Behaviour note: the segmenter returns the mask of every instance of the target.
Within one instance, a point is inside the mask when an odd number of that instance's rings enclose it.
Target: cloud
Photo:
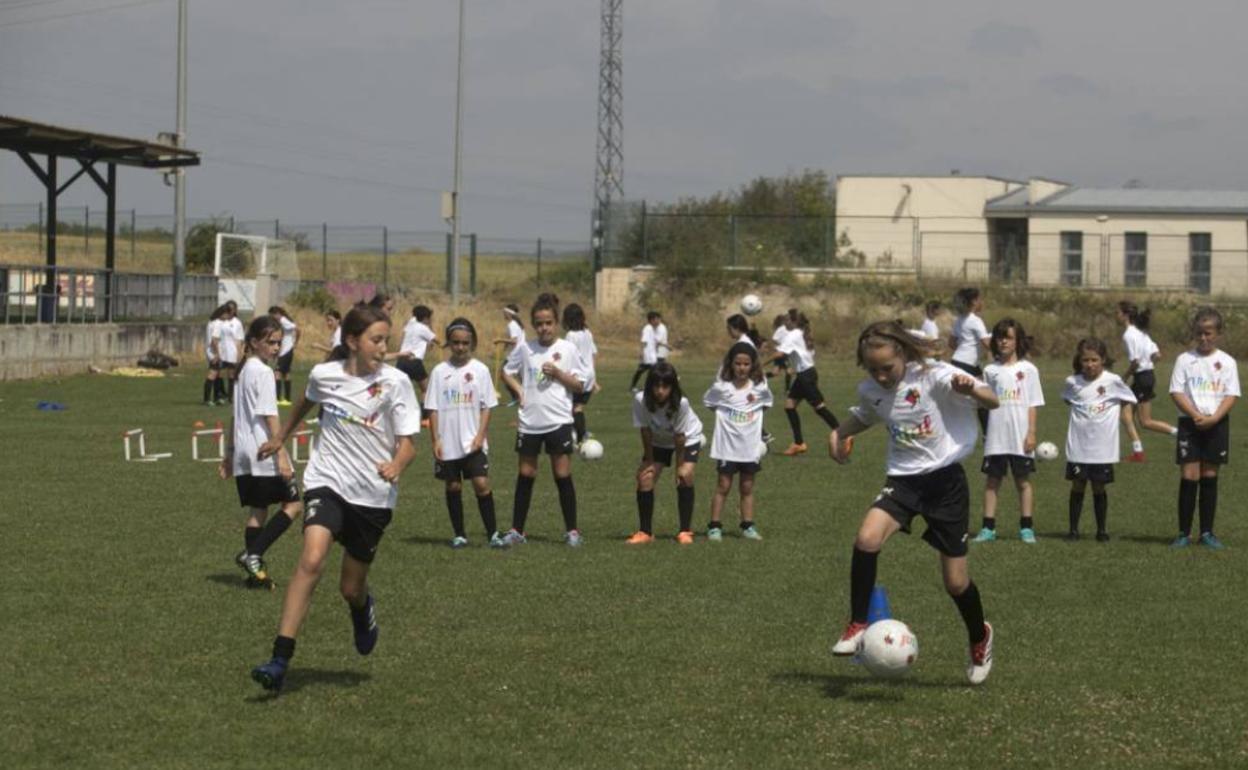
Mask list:
[[[1041,39],[1036,31],[1028,27],[1006,24],[998,22],[990,22],[975,29],[970,36],[967,48],[972,53],[987,57],[1000,58],[1017,58],[1041,50]]]
[[[1098,97],[1106,94],[1106,89],[1097,83],[1082,76],[1068,73],[1055,73],[1041,77],[1036,80],[1036,85],[1054,95],[1064,97]]]
[[[1137,112],[1126,117],[1126,124],[1131,134],[1137,138],[1147,139],[1167,137],[1199,130],[1205,126],[1205,121],[1194,116],[1170,117],[1160,117],[1150,112]]]

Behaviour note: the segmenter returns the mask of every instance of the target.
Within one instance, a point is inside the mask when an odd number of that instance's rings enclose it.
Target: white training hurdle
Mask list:
[[[146,450],[144,428],[135,428],[122,433],[125,462],[155,462],[161,459],[172,457],[172,452],[147,454]],[[137,441],[137,454],[133,453],[132,439]]]
[[[224,428],[219,420],[213,429],[193,430],[191,438],[192,457],[194,461],[205,462],[220,462],[224,459],[225,451],[225,445]],[[200,449],[200,439],[215,436],[216,456],[201,456]]]

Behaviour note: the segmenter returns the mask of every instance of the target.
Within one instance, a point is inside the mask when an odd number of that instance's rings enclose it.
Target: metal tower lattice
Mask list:
[[[593,237],[595,270],[602,266],[603,255],[610,250],[609,235],[611,229],[607,221],[612,201],[623,201],[622,72],[622,0],[601,0],[601,41],[598,108],[597,156],[594,189],[595,196]]]

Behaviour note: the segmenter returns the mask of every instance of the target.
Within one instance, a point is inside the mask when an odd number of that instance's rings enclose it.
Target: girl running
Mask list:
[[[277,406],[291,406],[291,390],[290,371],[293,364],[294,351],[300,336],[298,327],[285,309],[279,306],[269,307],[269,314],[277,318],[281,326],[282,334],[281,346],[278,354],[276,372],[276,386]]]
[[[940,553],[943,582],[966,626],[970,647],[968,681],[977,685],[985,681],[992,667],[993,628],[985,619],[979,592],[968,571],[966,542],[969,519],[969,490],[961,461],[973,452],[977,438],[974,407],[997,408],[998,398],[988,386],[943,362],[928,360],[939,344],[910,334],[896,321],[873,323],[860,334],[856,360],[869,376],[858,385],[859,402],[843,425],[829,436],[829,453],[838,464],[848,459],[844,440],[881,421],[889,433],[885,484],[860,525],[852,553],[850,590],[851,620],[831,651],[838,656],[854,655],[866,630],[869,601],[876,579],[878,556],[886,541],[898,531],[909,532],[914,517],[921,516],[928,526],[922,537]]]
[[[785,412],[793,432],[793,444],[784,451],[784,456],[793,456],[806,453],[808,449],[803,436],[800,416],[797,411],[798,404],[803,400],[807,401],[818,416],[834,431],[840,423],[827,406],[818,385],[818,373],[815,367],[813,345],[809,319],[795,307],[788,311],[786,319],[787,333],[777,348],[778,357],[786,358],[788,371],[795,373],[784,403]]]
[[[1108,502],[1106,488],[1114,479],[1114,466],[1119,460],[1119,422],[1122,405],[1136,402],[1135,396],[1118,375],[1108,371],[1112,363],[1104,342],[1095,338],[1084,338],[1078,343],[1072,365],[1074,374],[1066,379],[1061,399],[1070,405],[1070,417],[1065,450],[1067,460],[1066,479],[1071,481],[1068,541],[1080,539],[1079,526],[1087,484],[1091,481],[1097,530],[1096,541],[1105,543],[1110,539],[1107,530]]]
[[[653,538],[654,489],[664,468],[675,465],[679,528],[676,538],[681,545],[693,544],[692,519],[695,501],[694,484],[695,471],[703,441],[702,424],[683,394],[675,368],[667,361],[655,365],[647,376],[643,392],[635,395],[633,405],[633,425],[640,430],[643,456],[637,476],[637,499],[640,529],[625,542],[633,545],[651,543]]]
[[[771,337],[772,350],[776,349],[790,332],[786,325],[787,314],[778,314],[773,320],[773,333]],[[787,359],[777,357],[772,359],[773,369],[773,375],[778,374],[782,371],[784,376],[784,392],[787,393],[791,386],[792,374],[787,366]]]
[[[244,548],[234,560],[254,584],[273,586],[262,557],[301,511],[301,505],[292,463],[283,444],[274,456],[263,460],[257,459],[258,450],[280,432],[276,395],[271,385],[273,378],[272,366],[278,356],[282,340],[280,321],[274,315],[259,315],[249,326],[245,341],[245,358],[239,375],[228,442],[219,469],[221,479],[235,478],[240,505],[251,510],[244,531]],[[279,504],[281,513],[268,520],[268,507]]]
[[[341,342],[341,327],[342,315],[336,310],[329,310],[324,317],[326,327],[330,334],[330,343],[328,346],[313,342],[312,347],[322,352],[331,353]]]
[[[717,379],[703,396],[703,404],[715,412],[715,424],[710,457],[717,461],[717,486],[713,497],[707,535],[709,542],[721,542],[723,537],[721,513],[727,496],[731,490],[734,475],[738,476],[738,489],[740,497],[740,527],[742,537],[753,540],[763,539],[754,522],[754,480],[761,467],[763,411],[772,405],[773,399],[763,374],[757,350],[751,345],[739,342],[731,347],[725,356]]]
[[[935,320],[941,308],[941,302],[938,300],[931,300],[926,303],[925,308],[925,318],[921,325],[920,329],[924,336],[933,340],[939,339],[940,335],[939,328]]]
[[[508,359],[516,347],[525,342],[525,334],[518,305],[514,303],[510,303],[503,308],[503,315],[507,322],[506,337],[493,340],[495,346],[501,346],[500,352],[496,354],[496,376],[503,381],[503,368],[502,363]],[[510,390],[509,384],[508,389],[512,399],[508,406],[513,406],[517,403],[518,393]]]
[[[205,329],[205,355],[208,367],[203,387],[203,402],[204,406],[220,405],[226,402],[224,383],[220,376],[220,372],[222,364],[222,349],[221,334],[222,320],[228,312],[223,304],[212,313]]]
[[[226,312],[221,318],[219,348],[221,355],[221,365],[219,377],[223,379],[223,394],[227,402],[232,402],[245,333],[242,323],[237,314],[237,303],[231,300],[224,304]]]
[[[984,369],[984,380],[996,395],[1000,406],[990,412],[985,441],[982,471],[987,477],[984,495],[983,525],[973,542],[990,542],[996,539],[995,517],[999,490],[1006,475],[1012,472],[1019,497],[1020,512],[1019,537],[1025,543],[1034,544],[1036,540],[1033,523],[1034,493],[1030,478],[1035,471],[1035,459],[1037,411],[1044,403],[1039,371],[1027,358],[1030,346],[1030,340],[1020,323],[1010,317],[998,322],[993,328],[990,348],[995,360]]]
[[[563,326],[566,331],[564,337],[575,346],[586,368],[589,380],[594,385],[572,395],[574,428],[577,446],[592,436],[586,426],[585,408],[593,394],[597,390],[596,371],[597,348],[591,331],[587,328],[584,311],[579,304],[571,303],[565,307],[563,314]]]
[[[412,437],[419,432],[419,407],[409,378],[384,362],[391,327],[387,313],[365,305],[349,312],[343,324],[343,342],[326,362],[312,368],[305,395],[293,410],[282,430],[260,448],[257,457],[262,460],[280,451],[288,437],[313,407],[322,404],[321,437],[304,474],[305,493],[304,542],[299,564],[286,589],[278,631],[271,660],[251,670],[251,677],[267,690],[280,690],[295,647],[296,639],[335,540],[344,547],[339,588],[349,607],[357,653],[365,656],[373,650],[379,635],[374,602],[368,583],[369,569],[397,501],[399,478],[416,453]]]
[[[1122,378],[1130,382],[1130,386],[1137,399],[1138,407],[1124,405],[1122,417],[1132,443],[1132,452],[1127,462],[1145,462],[1145,456],[1139,432],[1136,426],[1137,418],[1140,427],[1169,435],[1177,435],[1177,428],[1163,421],[1153,419],[1151,412],[1151,402],[1155,397],[1155,380],[1154,365],[1161,357],[1159,349],[1148,333],[1151,312],[1147,309],[1142,311],[1134,304],[1125,300],[1118,303],[1117,319],[1124,327],[1122,339],[1128,359],[1128,367]]]
[[[425,305],[416,305],[412,310],[412,316],[405,325],[399,352],[392,358],[397,358],[396,367],[408,376],[417,387],[417,395],[423,402],[429,377],[423,363],[430,344],[436,345],[440,344],[429,325],[432,318],[432,310]],[[429,415],[425,411],[422,416],[427,420]]]
[[[751,345],[757,350],[762,347],[763,342],[756,328],[748,322],[747,317],[740,313],[729,316],[726,320],[727,335],[735,342],[739,342]]]
[[[950,344],[954,351],[951,357],[951,364],[977,379],[983,375],[979,364],[981,352],[988,347],[991,336],[979,313],[983,311],[983,300],[979,290],[973,287],[966,287],[955,293],[954,304],[957,315],[953,326]],[[981,430],[986,432],[988,414],[987,410],[979,409],[978,414]]]
[[[1225,547],[1213,532],[1217,501],[1219,467],[1229,460],[1229,413],[1241,394],[1236,360],[1216,346],[1224,327],[1221,314],[1211,306],[1196,310],[1191,326],[1194,347],[1178,356],[1171,378],[1170,394],[1181,414],[1178,427],[1177,461],[1181,471],[1178,513],[1179,519],[1179,534],[1171,544],[1174,549],[1189,546],[1191,527],[1199,493],[1200,543],[1215,551]]]
[[[571,475],[571,456],[574,451],[572,396],[594,385],[574,343],[558,338],[558,313],[556,305],[548,298],[540,297],[531,309],[530,318],[537,338],[518,345],[504,368],[504,379],[519,395],[519,424],[515,448],[519,456],[512,526],[503,538],[509,546],[526,543],[525,527],[538,466],[538,455],[543,449],[549,455],[565,526],[564,542],[570,547],[579,547],[584,540],[577,526],[577,505],[575,489]]]
[[[461,317],[453,320],[444,330],[451,358],[435,366],[430,376],[432,386],[426,391],[424,406],[429,416],[433,445],[435,478],[445,481],[447,507],[454,535],[450,542],[451,548],[463,548],[469,544],[465,531],[462,493],[463,479],[471,481],[489,545],[496,548],[506,546],[497,530],[494,502],[488,476],[489,463],[487,435],[491,411],[498,403],[491,374],[486,366],[472,356],[477,344],[476,330],[471,322]]]
[[[665,360],[667,347],[667,330],[658,311],[651,310],[647,314],[647,322],[641,333],[641,354],[639,366],[634,373],[629,388],[636,394],[638,380],[649,371],[657,362]]]

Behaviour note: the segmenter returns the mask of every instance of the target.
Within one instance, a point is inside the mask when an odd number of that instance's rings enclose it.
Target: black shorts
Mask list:
[[[954,360],[949,361],[953,366],[978,379],[982,379],[982,369],[977,366]]]
[[[572,403],[575,405],[587,405],[589,402],[593,394],[591,389],[587,389],[583,392],[579,393],[573,393],[571,397]]]
[[[817,370],[813,367],[794,375],[786,397],[796,402],[805,400],[813,407],[824,403],[824,398],[819,388]]]
[[[761,470],[761,462],[742,462],[736,461],[716,460],[716,469],[718,474],[731,476],[738,473],[747,474],[758,474]]]
[[[1136,397],[1138,402],[1142,403],[1155,399],[1155,373],[1152,369],[1145,371],[1138,371],[1133,374],[1132,381],[1130,386],[1132,391]]]
[[[401,357],[396,360],[396,367],[406,375],[414,382],[424,382],[428,377],[423,361],[410,356],[408,357]]]
[[[218,359],[216,360],[208,360],[208,366],[209,370],[214,371],[220,371],[222,368],[222,362]]]
[[[288,481],[279,476],[263,476],[241,475],[235,477],[237,489],[241,506],[252,508],[266,508],[271,505],[295,502],[300,500],[297,480],[293,477]]]
[[[1069,481],[1081,480],[1101,484],[1109,484],[1114,482],[1114,464],[1078,463],[1067,462],[1065,477]]]
[[[292,367],[294,351],[292,350],[278,357],[276,368],[278,372],[285,375],[289,374]]]
[[[379,543],[392,517],[392,509],[361,506],[347,502],[328,487],[319,487],[308,491],[305,495],[304,530],[313,525],[325,527],[353,558],[364,563],[372,563]]]
[[[675,452],[675,448],[652,447],[653,458],[655,463],[665,467],[671,467]],[[690,463],[696,464],[700,457],[701,444],[696,444],[684,447],[681,457],[681,464]]]
[[[965,472],[960,464],[956,463],[927,473],[908,476],[887,476],[885,485],[871,506],[886,512],[900,524],[903,532],[909,533],[914,516],[921,516],[928,526],[921,537],[939,552],[950,557],[965,557],[968,551],[967,544],[969,520],[969,491]]]
[[[445,481],[456,481],[488,476],[489,466],[488,454],[482,449],[460,458],[452,460],[434,460],[434,472],[435,478]]]
[[[544,433],[527,434],[518,432],[516,440],[516,453],[522,456],[537,456],[544,449],[547,454],[553,456],[575,453],[574,430],[573,425],[569,424]]]
[[[1199,462],[1210,464],[1226,464],[1229,459],[1229,415],[1225,417],[1208,430],[1198,430],[1190,417],[1180,417],[1177,426],[1178,430],[1176,450],[1176,463],[1181,464]]]
[[[1011,472],[1016,480],[1026,480],[1035,470],[1035,458],[1017,455],[992,455],[984,457],[981,470],[985,475],[994,478],[1003,478]]]
[[[230,377],[237,377],[237,364],[233,362],[220,361],[218,368],[222,373],[227,375]]]

